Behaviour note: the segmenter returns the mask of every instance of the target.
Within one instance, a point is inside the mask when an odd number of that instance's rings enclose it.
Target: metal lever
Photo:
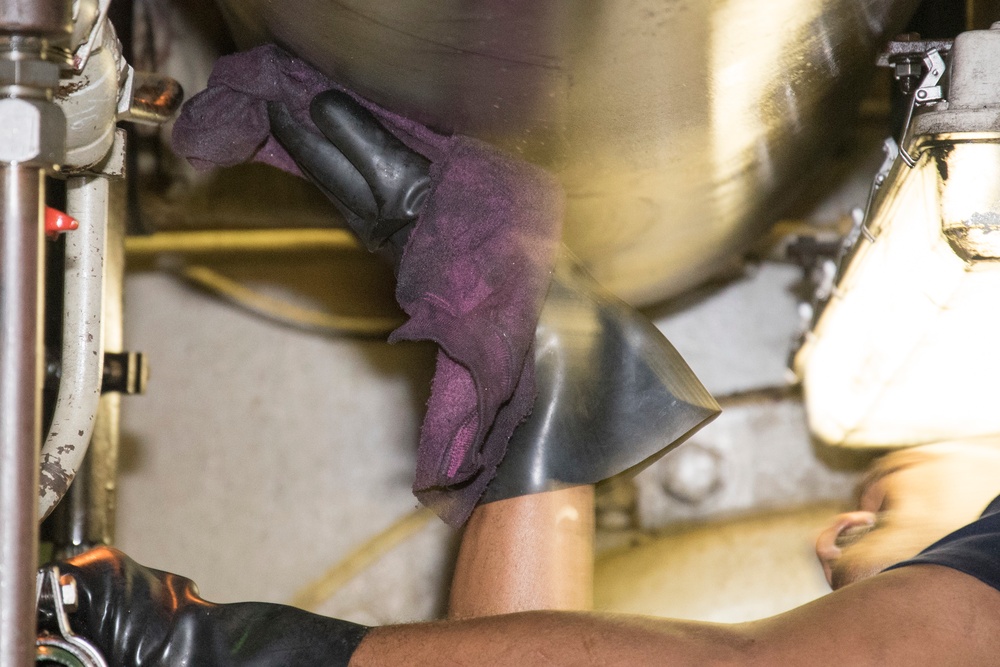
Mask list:
[[[77,599],[76,581],[69,575],[61,576],[58,567],[53,565],[39,570],[36,593],[39,617],[55,618],[58,634],[40,632],[36,642],[36,662],[77,667],[108,667],[108,663],[97,649],[91,643],[75,634],[70,627],[67,611],[76,609]]]
[[[906,137],[909,130],[915,108],[919,105],[925,105],[942,100],[943,96],[942,88],[939,84],[944,75],[946,67],[943,57],[937,48],[931,48],[923,55],[923,63],[927,72],[911,97],[901,135],[899,153],[905,164],[911,168],[915,166],[920,154],[912,155],[906,151]]]

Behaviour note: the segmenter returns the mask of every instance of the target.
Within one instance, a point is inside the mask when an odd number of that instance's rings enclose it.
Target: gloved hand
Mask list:
[[[535,338],[537,398],[531,415],[515,431],[495,477],[484,493],[482,503],[574,485],[592,484],[655,459],[717,416],[720,408],[669,342],[643,315],[603,290],[582,268],[567,250],[560,256],[542,311]],[[309,115],[326,139],[299,125],[281,103],[268,104],[271,131],[305,173],[344,213],[353,229],[370,250],[388,247],[397,260],[429,189],[429,163],[388,132],[373,115],[345,93],[329,90],[314,97]]]
[[[161,667],[165,665],[186,665],[202,667],[304,667],[347,665],[351,655],[367,631],[367,627],[276,604],[251,602],[219,605],[200,599],[194,582],[181,576],[143,567],[118,550],[102,546],[59,564],[61,572],[75,577],[78,591],[78,610],[69,616],[75,633],[93,642],[102,652],[112,667]]]
[[[398,262],[413,222],[417,219],[430,187],[430,162],[406,146],[392,134],[369,112],[347,94],[336,90],[328,90],[316,96],[310,104],[310,117],[324,136],[319,136],[297,122],[282,102],[268,102],[268,114],[272,132],[303,172],[338,207],[352,229],[370,252],[387,246],[392,258]]]

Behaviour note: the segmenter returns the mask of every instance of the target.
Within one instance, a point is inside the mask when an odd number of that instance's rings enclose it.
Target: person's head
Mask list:
[[[896,563],[912,557],[949,533],[977,519],[989,503],[1000,494],[1000,439],[987,441],[951,442],[920,446],[896,451],[878,459],[861,481],[858,491],[858,511],[839,514],[817,540],[816,550],[830,586],[835,589],[871,576]]]

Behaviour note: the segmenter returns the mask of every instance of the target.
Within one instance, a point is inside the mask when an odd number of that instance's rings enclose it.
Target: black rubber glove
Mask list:
[[[200,599],[193,581],[180,576],[143,567],[116,549],[101,547],[59,564],[60,571],[76,578],[79,598],[78,610],[69,617],[75,633],[91,641],[101,650],[112,667],[164,667],[170,665],[198,667],[286,667],[345,666],[367,631],[367,627],[276,604],[251,602],[219,605]]]
[[[302,170],[339,209],[352,229],[371,252],[387,247],[394,259],[398,261],[413,223],[418,217],[430,187],[430,161],[410,149],[393,135],[367,110],[347,94],[335,89],[318,94],[310,104],[310,117],[323,136],[299,124],[281,101],[267,103],[271,132]]]

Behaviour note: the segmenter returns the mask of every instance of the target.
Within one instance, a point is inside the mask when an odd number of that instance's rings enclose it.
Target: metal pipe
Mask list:
[[[79,176],[67,181],[67,213],[78,220],[80,227],[66,239],[63,320],[62,375],[52,423],[41,452],[41,469],[39,511],[42,518],[48,515],[64,495],[82,463],[92,436],[101,393],[103,362],[103,343],[102,326],[104,257],[111,179],[101,176]]]
[[[265,230],[220,230],[169,232],[162,232],[146,236],[133,236],[126,239],[125,249],[130,260],[144,260],[166,254],[223,254],[334,251],[357,251],[362,249],[355,237],[345,229],[269,229]]]
[[[0,292],[0,666],[25,667],[34,663],[35,621],[35,570],[38,558],[38,527],[36,500],[39,473],[37,444],[40,439],[40,415],[42,376],[42,273],[43,263],[42,220],[44,197],[44,169],[37,167],[0,164],[0,284],[3,288]]]
[[[98,545],[114,543],[114,536],[121,393],[111,392],[100,396],[88,451],[66,496],[55,510],[59,517],[53,534],[54,554],[57,558],[71,557]],[[123,295],[124,265],[125,183],[123,179],[101,177],[100,189],[106,190],[104,210],[107,218],[102,329],[103,333],[103,348],[105,352],[121,352],[123,348]],[[90,212],[100,216],[100,210]]]
[[[41,390],[43,382],[43,267],[44,173],[62,161],[66,121],[52,101],[52,90],[58,83],[58,65],[48,61],[48,39],[62,39],[70,33],[71,4],[69,0],[5,0],[0,3],[0,115],[4,131],[0,139],[0,345],[0,665],[7,667],[29,667],[35,664],[36,615],[35,604],[38,551],[37,491],[39,476],[38,446],[41,436]]]

